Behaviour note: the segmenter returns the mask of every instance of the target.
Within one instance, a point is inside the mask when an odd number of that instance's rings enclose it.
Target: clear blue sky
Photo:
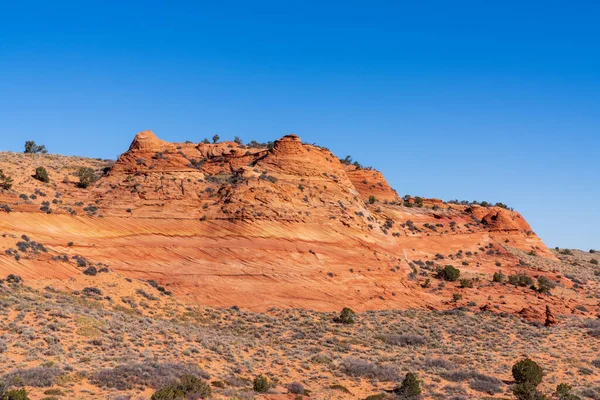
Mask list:
[[[600,22],[599,1],[477,1],[277,1],[145,2],[123,1],[2,1],[0,5],[0,150],[21,151],[25,140],[46,144],[50,152],[111,158],[126,150],[136,132],[149,128],[167,141],[198,141],[217,132],[223,139],[270,140],[294,131],[306,142],[318,142],[342,157],[349,154],[362,163],[380,169],[400,195],[408,194],[453,199],[501,201],[521,211],[548,246],[600,248]]]

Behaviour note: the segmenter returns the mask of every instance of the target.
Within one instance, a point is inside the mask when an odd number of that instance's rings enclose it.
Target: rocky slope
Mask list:
[[[571,282],[552,266],[556,259],[519,213],[504,208],[449,204],[433,199],[399,198],[380,172],[344,164],[327,149],[302,143],[296,135],[287,135],[267,147],[247,147],[230,141],[215,144],[171,143],[160,140],[149,130],[137,134],[129,149],[114,162],[54,156],[5,153],[0,156],[0,169],[15,179],[11,189],[0,192],[0,234],[0,275],[14,273],[43,285],[51,283],[73,288],[69,280],[84,269],[76,257],[132,278],[154,280],[186,302],[221,307],[238,306],[244,309],[260,311],[275,307],[332,311],[347,306],[360,310],[421,308],[444,309],[471,304],[487,305],[491,311],[516,313],[529,306],[543,314],[547,304],[555,314],[592,314],[598,310],[593,300],[579,297]],[[558,284],[551,297],[528,288],[491,283],[493,273],[500,271],[506,276],[520,272],[533,278],[543,275]],[[436,270],[447,265],[454,265],[474,287],[439,280]],[[78,188],[76,170],[82,166],[93,168],[99,179],[88,189]],[[51,183],[41,183],[32,177],[37,166],[47,167]],[[44,247],[45,251],[23,243],[22,235]]]

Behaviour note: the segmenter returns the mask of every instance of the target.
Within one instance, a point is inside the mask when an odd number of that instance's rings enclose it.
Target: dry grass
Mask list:
[[[214,382],[213,393],[218,397],[247,397],[251,395],[251,379],[263,373],[276,383],[275,391],[285,392],[290,384],[298,382],[318,398],[360,397],[390,389],[409,371],[417,372],[423,380],[426,398],[441,399],[457,396],[469,398],[507,397],[511,388],[501,380],[509,381],[511,364],[526,354],[538,361],[546,371],[543,387],[550,392],[559,382],[569,382],[579,393],[600,394],[599,367],[600,340],[590,334],[596,323],[572,317],[549,329],[526,323],[514,316],[464,310],[437,312],[421,310],[367,312],[359,314],[356,324],[346,325],[333,323],[334,313],[274,309],[266,313],[253,313],[232,309],[193,308],[161,295],[151,285],[134,282],[140,289],[132,300],[140,304],[148,298],[142,292],[157,297],[151,313],[117,299],[91,299],[50,289],[39,291],[17,284],[4,284],[0,289],[0,321],[2,373],[5,381],[15,386],[27,385],[31,393],[40,393],[50,387],[61,390],[70,398],[114,398],[118,395],[147,399],[154,388],[185,373],[192,373]],[[337,389],[337,384],[347,388],[352,395]]]

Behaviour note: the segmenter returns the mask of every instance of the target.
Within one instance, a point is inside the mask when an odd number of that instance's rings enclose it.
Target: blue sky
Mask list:
[[[126,150],[136,131],[151,129],[166,141],[198,141],[219,132],[221,138],[267,141],[294,131],[305,141],[325,145],[342,158],[349,154],[361,163],[381,170],[400,195],[408,194],[451,199],[502,201],[522,212],[537,233],[552,247],[600,248],[600,212],[597,206],[600,193],[600,2],[508,1],[415,1],[189,2],[128,1],[44,2],[0,2],[0,150],[20,151],[26,139],[46,144],[51,152],[111,158]]]

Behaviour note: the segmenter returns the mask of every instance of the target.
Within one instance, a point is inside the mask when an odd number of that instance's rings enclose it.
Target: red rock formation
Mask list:
[[[411,307],[444,308],[452,288],[434,291],[420,274],[413,280],[408,278],[413,261],[455,264],[465,276],[496,273],[496,263],[500,258],[504,269],[523,268],[504,246],[528,251],[535,246],[543,256],[546,248],[518,213],[498,208],[450,206],[436,199],[424,199],[423,207],[405,208],[380,172],[343,165],[328,149],[302,143],[296,135],[288,135],[275,141],[272,148],[252,148],[229,142],[215,144],[165,143],[148,130],[137,134],[128,151],[121,155],[109,172],[87,190],[76,188],[69,173],[69,159],[52,171],[54,189],[62,194],[50,214],[40,213],[41,199],[25,202],[19,199],[18,193],[32,193],[40,182],[25,177],[16,179],[13,193],[0,193],[0,202],[9,204],[14,212],[1,214],[0,231],[20,237],[23,233],[45,244],[51,250],[48,254],[18,262],[2,252],[16,244],[9,236],[0,239],[0,274],[17,271],[26,279],[66,279],[79,271],[68,263],[52,263],[53,254],[82,255],[133,278],[154,279],[169,287],[174,294],[193,302],[217,306],[236,306],[259,311],[273,306],[336,310],[348,305],[355,310]],[[498,287],[464,293],[481,305],[492,292],[506,290]],[[506,305],[505,310],[517,311],[536,293],[523,293],[523,300]],[[11,170],[17,163],[0,163],[0,169]],[[494,247],[493,256],[479,249],[489,245]],[[553,298],[555,310],[563,311],[559,298]],[[368,197],[374,196],[377,202],[368,205]],[[90,205],[99,209],[90,214]],[[37,164],[28,167],[33,173]],[[90,162],[100,173],[101,168]]]
[[[557,324],[557,320],[556,319],[551,311],[550,307],[547,304],[545,313],[546,317],[545,322],[545,326],[548,327]]]
[[[347,165],[344,169],[350,180],[359,193],[363,200],[368,200],[371,196],[380,201],[398,201],[399,198],[396,192],[391,188],[381,172],[371,169],[356,168],[354,165]]]
[[[154,133],[150,130],[146,130],[141,132],[136,135],[133,141],[130,146],[129,151],[153,151],[164,150],[169,147],[173,146],[167,142],[158,139]]]
[[[530,306],[528,306],[523,308],[518,313],[521,317],[531,322],[538,322],[542,320],[543,318],[542,313]]]

